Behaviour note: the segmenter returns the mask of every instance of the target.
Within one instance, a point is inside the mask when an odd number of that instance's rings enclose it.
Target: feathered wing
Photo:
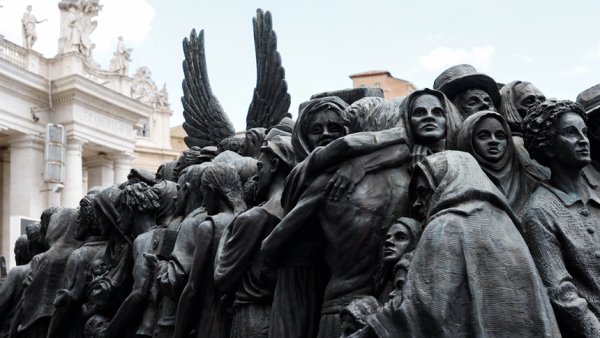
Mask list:
[[[288,111],[291,101],[285,77],[285,71],[282,65],[281,57],[277,49],[277,37],[272,25],[272,18],[270,12],[263,13],[262,9],[258,9],[256,18],[253,19],[255,45],[257,69],[257,83],[247,117],[247,129],[259,127],[268,128],[279,123]]]
[[[204,45],[204,33],[202,29],[197,36],[194,28],[191,33],[189,40],[185,37],[183,44],[185,59],[183,63],[184,74],[182,102],[184,110],[183,114],[185,120],[183,127],[188,136],[183,139],[188,147],[197,146],[201,147],[216,146],[221,140],[235,135],[235,130],[230,120],[212,91],[208,77]]]

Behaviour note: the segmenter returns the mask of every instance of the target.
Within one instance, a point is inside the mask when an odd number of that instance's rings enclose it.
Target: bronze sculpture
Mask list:
[[[597,285],[599,281],[594,262],[597,258],[598,244],[596,237],[600,227],[598,220],[600,199],[594,190],[589,188],[582,179],[581,170],[590,163],[590,146],[587,136],[586,115],[582,106],[574,102],[549,100],[531,108],[523,123],[525,145],[533,158],[549,167],[552,174],[550,180],[542,184],[531,197],[523,216],[524,235],[546,287],[562,332],[563,336],[576,336],[591,337],[600,335],[600,328]]]
[[[29,263],[31,259],[29,247],[29,240],[27,235],[21,235],[15,244],[15,257],[17,266],[10,270],[10,271],[0,286],[0,318],[2,318],[0,333],[0,337],[5,338],[9,337],[10,327],[20,299],[21,299],[24,290],[23,283],[30,270],[30,265]],[[39,225],[36,230],[39,234]]]
[[[513,81],[503,86],[500,90],[501,99],[498,111],[505,119],[513,133],[522,133],[521,126],[522,120],[526,115],[529,108],[534,105],[546,100],[546,98],[542,92],[536,87],[530,83],[525,81]]]
[[[577,103],[580,103],[584,108],[588,118],[586,123],[588,127],[588,134],[587,134],[590,144],[590,151],[591,163],[583,169],[583,173],[588,183],[595,189],[600,185],[600,166],[597,164],[600,163],[600,119],[598,119],[598,101],[600,90],[600,85],[595,85],[580,93],[577,97]]]

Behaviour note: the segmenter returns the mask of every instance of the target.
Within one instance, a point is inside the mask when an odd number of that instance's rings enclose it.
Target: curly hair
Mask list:
[[[26,229],[26,235],[29,241],[38,242],[39,242],[40,234],[40,230],[41,226],[40,222],[35,222],[27,225],[25,231]]]
[[[147,212],[155,210],[160,206],[159,201],[159,195],[155,189],[143,182],[139,182],[131,185],[126,186],[118,197],[115,202],[115,207],[119,210],[127,206],[131,211],[136,210],[140,212]]]
[[[214,164],[206,168],[203,173],[201,181],[201,184],[203,188],[210,186],[219,194],[225,197],[233,209],[237,212],[245,210],[246,206],[243,196],[243,191],[238,173],[233,165],[226,163],[214,163]]]
[[[217,152],[220,153],[228,150],[237,153],[239,153],[242,148],[242,147],[244,140],[243,138],[237,137],[233,136],[235,137],[229,137],[222,140],[217,146]]]
[[[548,166],[550,160],[545,152],[553,147],[556,133],[555,127],[557,122],[562,115],[569,112],[579,114],[585,123],[587,119],[584,108],[581,104],[567,100],[560,101],[551,99],[535,105],[529,108],[527,115],[523,120],[522,125],[524,144],[532,159],[534,159],[544,166]]]

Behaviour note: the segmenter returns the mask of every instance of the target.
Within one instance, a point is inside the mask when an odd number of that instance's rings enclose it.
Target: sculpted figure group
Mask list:
[[[600,337],[600,84],[582,92],[575,101],[547,99],[534,85],[521,80],[502,85],[468,65],[457,65],[443,72],[429,88],[417,90],[402,99],[385,100],[379,88],[358,88],[318,94],[300,105],[296,122],[286,112],[290,100],[280,72],[273,81],[258,81],[244,137],[239,139],[207,83],[202,32],[185,40],[184,99],[188,148],[177,161],[164,163],[155,174],[146,169],[132,169],[126,182],[110,187],[92,188],[76,208],[51,208],[43,212],[40,223],[30,225],[14,247],[17,264],[0,284],[1,337],[102,337],[213,338],[462,337]],[[269,13],[257,12],[256,33],[273,37]],[[257,57],[281,61],[280,56],[257,41]],[[268,66],[259,64],[259,80]],[[264,84],[280,88],[268,92]]]

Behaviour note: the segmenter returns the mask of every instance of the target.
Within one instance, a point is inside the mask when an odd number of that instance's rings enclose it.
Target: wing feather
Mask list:
[[[189,38],[184,38],[183,45],[185,59],[183,62],[184,80],[182,84],[183,94],[181,99],[184,110],[183,114],[185,121],[182,125],[188,136],[183,139],[188,147],[197,146],[201,147],[216,146],[221,140],[235,135],[235,130],[230,120],[212,91],[208,77],[204,44],[204,33],[202,29],[197,36],[194,28]]]
[[[282,65],[281,55],[277,50],[277,37],[272,25],[272,19],[270,11],[265,13],[260,9],[257,9],[257,16],[253,19],[255,46],[257,69],[257,83],[254,90],[253,99],[248,111],[247,120],[247,129],[260,127],[269,128],[279,123],[288,111],[291,101],[285,76],[285,71]]]

